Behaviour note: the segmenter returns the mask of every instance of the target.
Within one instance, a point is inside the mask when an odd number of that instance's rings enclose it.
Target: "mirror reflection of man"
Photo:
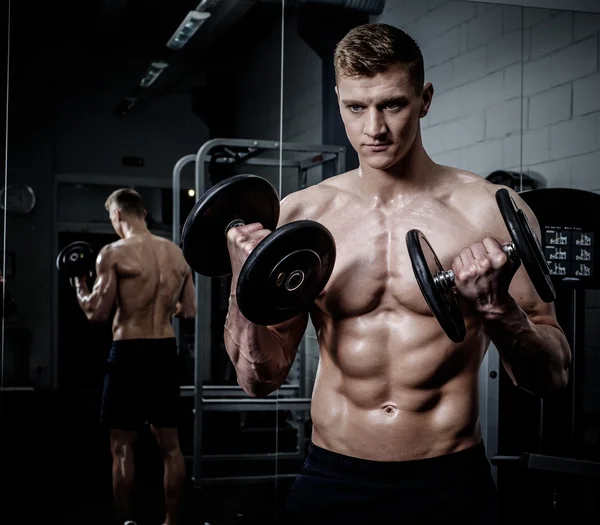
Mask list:
[[[169,240],[153,235],[148,228],[143,200],[136,191],[124,188],[111,193],[105,204],[112,226],[121,239],[102,248],[96,260],[96,279],[90,292],[85,278],[75,280],[78,303],[91,322],[106,322],[116,305],[112,328],[113,342],[110,352],[102,399],[101,422],[109,428],[113,462],[112,473],[114,497],[119,519],[126,523],[133,523],[132,495],[134,484],[134,465],[133,446],[142,425],[149,424],[164,459],[164,487],[166,507],[165,525],[175,525],[185,471],[185,467],[177,432],[177,416],[180,392],[178,373],[178,351],[172,321],[173,316],[185,319],[194,318],[196,313],[193,275],[184,258],[180,247]]]

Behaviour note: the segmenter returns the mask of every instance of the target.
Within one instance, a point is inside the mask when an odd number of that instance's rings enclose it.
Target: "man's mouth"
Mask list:
[[[371,151],[376,152],[383,151],[387,149],[390,145],[390,143],[374,143],[372,144],[366,144],[365,147]]]

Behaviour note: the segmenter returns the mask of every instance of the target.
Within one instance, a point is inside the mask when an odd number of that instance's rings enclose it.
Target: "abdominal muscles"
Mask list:
[[[314,386],[312,406],[313,443],[339,453],[372,460],[395,461],[436,456],[469,447],[480,440],[478,420],[477,391],[478,371],[486,343],[478,330],[470,330],[467,340],[457,345],[450,341],[428,309],[417,284],[406,253],[392,253],[390,246],[401,246],[403,231],[392,244],[387,236],[373,237],[371,225],[371,245],[361,244],[363,256],[356,253],[356,243],[351,259],[343,257],[343,235],[339,235],[341,252],[335,271],[313,313],[320,346],[320,361]]]

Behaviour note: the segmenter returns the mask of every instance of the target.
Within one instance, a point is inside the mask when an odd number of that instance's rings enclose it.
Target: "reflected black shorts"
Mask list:
[[[167,338],[163,339],[135,339],[113,341],[107,364],[108,368],[105,376],[101,410],[101,424],[111,428],[125,430],[137,430],[146,423],[159,427],[176,427],[180,390],[178,376],[178,360],[176,338]]]
[[[293,525],[378,525],[386,524],[403,525],[480,525],[497,523],[496,488],[482,442],[481,443],[468,449],[440,457],[398,462],[382,462],[359,459],[335,453],[311,444],[305,462],[288,495],[282,523]]]

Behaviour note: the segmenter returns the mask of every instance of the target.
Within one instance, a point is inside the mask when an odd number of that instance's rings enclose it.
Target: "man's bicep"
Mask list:
[[[92,292],[92,302],[95,306],[94,317],[100,320],[105,319],[109,317],[116,300],[117,292],[117,283],[116,266],[113,251],[106,247],[100,251],[96,261],[96,277]]]
[[[557,324],[554,303],[546,303],[541,299],[531,281],[522,263],[513,279],[509,288],[509,293],[515,300],[519,306],[528,316],[532,322],[546,324]]]

